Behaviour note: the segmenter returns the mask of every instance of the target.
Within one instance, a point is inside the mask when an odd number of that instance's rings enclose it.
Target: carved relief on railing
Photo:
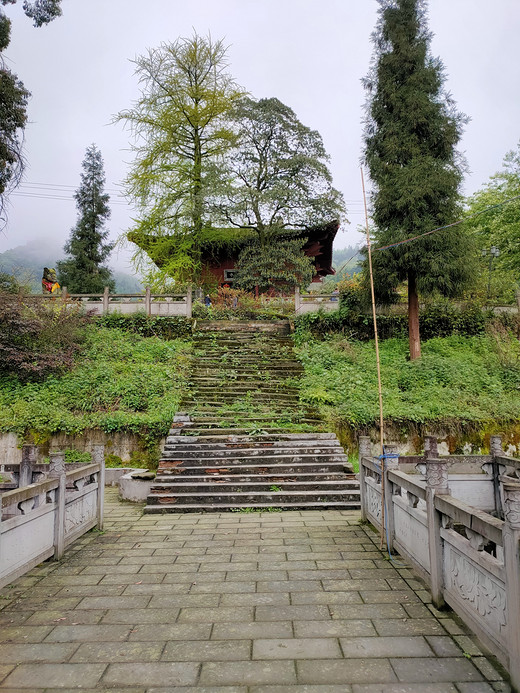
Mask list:
[[[504,513],[506,522],[514,529],[520,530],[520,482],[509,482],[505,481],[502,486],[504,497]]]
[[[448,469],[446,461],[428,460],[426,464],[426,479],[427,485],[438,493],[447,493],[448,489]]]
[[[33,497],[22,501],[17,504],[18,509],[21,515],[26,515],[30,513],[35,507],[35,497]]]
[[[409,491],[407,491],[407,498],[408,506],[413,508],[417,508],[420,498]]]
[[[65,536],[71,532],[77,527],[81,526],[91,521],[96,517],[97,501],[95,493],[89,493],[78,500],[67,504],[65,512]]]
[[[382,518],[381,498],[381,494],[375,489],[368,484],[366,489],[367,497],[367,512],[381,524]]]
[[[465,533],[467,537],[472,548],[478,551],[483,551],[486,546],[491,542],[480,534],[466,527],[465,528]]]
[[[445,573],[446,587],[454,592],[473,610],[477,612],[479,616],[483,618],[492,631],[500,635],[504,635],[507,623],[506,596],[505,590],[499,583],[492,579],[488,573],[478,569],[477,565],[472,561],[467,559],[450,545],[446,545],[445,556]]]

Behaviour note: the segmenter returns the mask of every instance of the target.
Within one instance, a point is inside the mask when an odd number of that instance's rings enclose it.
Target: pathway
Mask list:
[[[0,592],[0,692],[103,691],[134,693],[424,693],[488,693],[511,690],[452,614],[438,612],[429,604],[428,593],[408,569],[396,569],[377,549],[378,537],[358,524],[359,513],[345,510],[244,513],[141,515],[141,506],[119,503],[113,489],[107,490],[106,529],[103,534],[92,532],[78,541],[59,563],[45,563]]]

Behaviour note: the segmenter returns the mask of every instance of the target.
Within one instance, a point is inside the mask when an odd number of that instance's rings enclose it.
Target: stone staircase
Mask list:
[[[346,455],[334,433],[326,432],[318,413],[299,402],[298,379],[303,367],[294,357],[287,324],[270,324],[265,332],[258,324],[242,326],[235,323],[220,332],[197,332],[195,339],[191,381],[182,403],[185,412],[176,416],[164,447],[156,478],[145,508],[146,513],[239,509],[359,508],[359,486]]]

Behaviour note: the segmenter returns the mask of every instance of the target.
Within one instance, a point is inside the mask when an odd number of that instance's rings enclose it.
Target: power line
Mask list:
[[[389,245],[373,248],[373,252],[384,250],[399,246],[424,237],[433,234],[433,233],[457,226],[471,219],[516,200],[520,199],[520,195],[518,195],[513,197],[479,211],[470,215],[450,224],[436,228],[424,233]]]

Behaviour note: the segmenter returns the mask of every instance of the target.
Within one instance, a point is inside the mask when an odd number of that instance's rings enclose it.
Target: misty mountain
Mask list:
[[[55,267],[57,262],[64,258],[63,247],[47,242],[43,243],[37,239],[22,245],[8,250],[0,254],[0,271],[14,275],[19,282],[30,287],[32,293],[41,293],[41,280],[44,267]],[[115,270],[112,274],[115,280],[117,293],[138,293],[144,288],[137,276]]]

